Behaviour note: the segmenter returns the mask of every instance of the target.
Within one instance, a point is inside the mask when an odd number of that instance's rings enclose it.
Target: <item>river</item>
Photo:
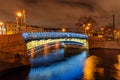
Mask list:
[[[43,46],[45,47],[44,50],[36,49],[38,50],[32,50],[31,55],[30,61],[31,65],[31,68],[27,70],[16,71],[10,74],[8,74],[4,76],[4,80],[120,80],[120,50],[104,49],[98,49],[86,50],[78,48],[66,47],[62,47],[58,45],[60,44],[57,44],[51,48],[46,48],[49,46],[47,45]]]

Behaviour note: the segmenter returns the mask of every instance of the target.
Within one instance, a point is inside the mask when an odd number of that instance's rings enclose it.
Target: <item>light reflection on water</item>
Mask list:
[[[64,61],[57,63],[55,63],[45,67],[45,66],[40,67],[42,66],[40,66],[31,68],[28,78],[28,80],[73,80],[80,79],[82,76],[83,72],[83,68],[84,62],[87,57],[87,55],[86,51],[81,52],[80,54],[67,59]],[[38,63],[41,64],[41,62],[45,60],[48,63],[54,61],[55,61],[55,54],[57,53],[59,57],[59,58],[63,59],[64,57],[64,49],[61,49],[56,51],[52,53],[51,53],[45,57],[47,58],[45,59],[44,60],[42,56],[38,57],[37,57],[30,62],[35,65],[34,63]]]
[[[53,62],[56,60],[58,60],[63,59],[64,55],[64,49],[61,49],[56,51],[49,53],[51,54],[43,55],[39,56],[35,58],[31,58],[30,61],[32,66],[40,65],[44,65],[44,63],[48,63]],[[59,53],[59,54],[58,55],[58,53]],[[56,56],[56,54],[57,54],[57,55]],[[58,58],[58,56],[59,56],[59,57]]]
[[[93,75],[97,72],[99,72],[97,71],[101,69],[97,68],[97,66],[100,62],[100,58],[98,58],[98,57],[93,55],[93,56],[88,57],[85,62],[84,69],[83,73],[84,71],[83,80],[96,80],[95,77],[95,75]]]
[[[120,57],[119,50],[115,50],[101,49],[89,50],[89,52],[86,51],[88,50],[84,50],[80,52],[79,52],[73,49],[69,49],[61,48],[58,46],[52,51],[51,49],[47,51],[42,51],[44,52],[48,52],[46,54],[42,56],[38,56],[34,58],[31,58],[31,63],[33,67],[34,68],[31,68],[28,78],[28,80],[120,80]],[[46,50],[48,48],[44,49]],[[75,55],[72,54],[74,53]],[[68,56],[71,55],[73,56]],[[35,66],[36,65],[38,66]]]
[[[115,75],[114,76],[116,80],[120,80],[120,55],[117,56],[118,63],[114,64],[114,68],[117,69],[115,71]]]

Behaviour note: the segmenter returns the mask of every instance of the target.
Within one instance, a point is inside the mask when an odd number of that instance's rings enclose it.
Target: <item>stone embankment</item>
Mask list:
[[[96,48],[102,48],[115,49],[120,49],[120,40],[119,39],[115,40],[106,40],[105,38],[93,37],[89,37],[89,49]]]
[[[0,51],[2,52],[6,52],[14,54],[26,55],[26,46],[25,42],[22,37],[21,34],[11,34],[9,35],[0,35]]]
[[[3,75],[1,74],[6,73],[13,70],[13,69],[17,69],[21,67],[30,66],[29,58],[27,54],[27,49],[26,44],[24,40],[21,35],[22,34],[13,34],[9,35],[0,35],[0,75]]]

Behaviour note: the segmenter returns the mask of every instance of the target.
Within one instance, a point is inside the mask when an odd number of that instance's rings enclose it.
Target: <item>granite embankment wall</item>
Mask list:
[[[101,48],[114,49],[120,49],[120,40],[107,40],[104,38],[93,37],[89,37],[89,49],[96,48]]]
[[[11,62],[11,63],[18,62],[25,64],[28,62],[28,58],[26,57],[28,57],[27,53],[27,49],[26,44],[24,40],[21,35],[22,34],[12,34],[10,35],[0,35],[0,61]]]

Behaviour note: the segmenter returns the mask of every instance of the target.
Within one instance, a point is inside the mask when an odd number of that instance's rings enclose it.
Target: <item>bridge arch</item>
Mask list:
[[[72,43],[70,44],[80,45],[87,49],[88,49],[88,36],[87,36],[83,34],[74,33],[66,32],[62,33],[64,32],[39,32],[33,33],[34,32],[30,33],[23,33],[22,35],[26,43],[27,47],[27,49],[29,49],[39,46],[46,44],[51,44],[56,42],[60,42],[62,44],[67,44],[65,43],[69,44]]]

